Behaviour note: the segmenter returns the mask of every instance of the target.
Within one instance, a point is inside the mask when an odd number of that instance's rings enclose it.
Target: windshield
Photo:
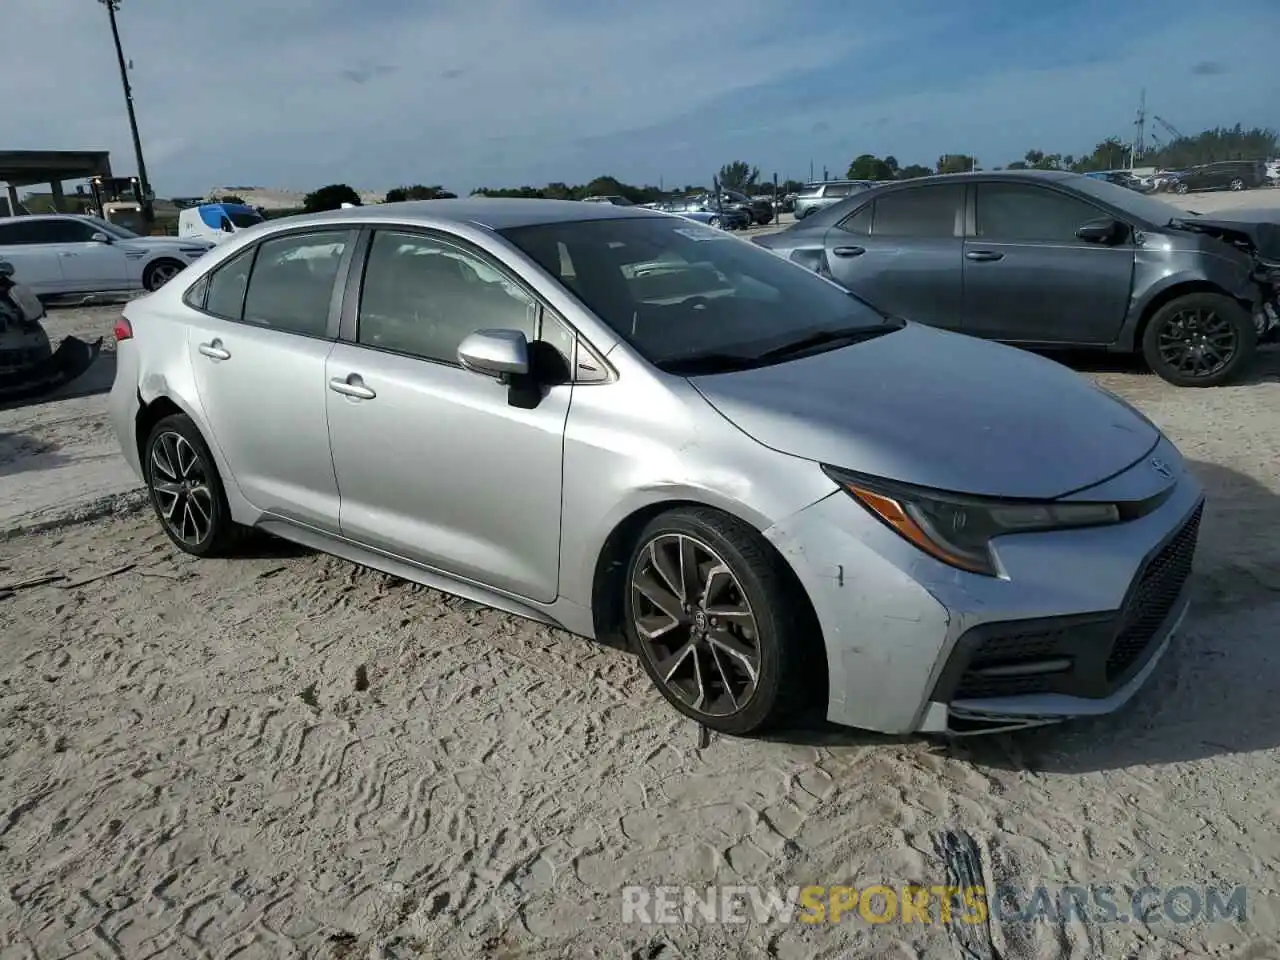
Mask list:
[[[1183,208],[1102,179],[1083,176],[1075,178],[1071,186],[1082,193],[1107,203],[1138,218],[1159,226],[1165,226],[1172,220],[1189,216],[1189,212]]]
[[[227,211],[227,216],[235,227],[243,229],[264,222],[264,218],[258,214],[246,211]]]
[[[822,331],[883,328],[887,320],[871,307],[834,284],[755,245],[715,229],[682,219],[655,216],[543,224],[500,231],[507,239],[546,269],[645,358],[661,368],[706,355],[731,355],[735,359],[756,358],[783,345]]]
[[[139,234],[117,223],[111,222],[95,216],[85,216],[83,219],[90,223],[94,228],[118,239],[136,239],[141,238]],[[139,213],[136,218],[140,222],[142,218]]]

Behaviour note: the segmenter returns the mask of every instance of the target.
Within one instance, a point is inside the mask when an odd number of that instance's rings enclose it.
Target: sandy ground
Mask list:
[[[114,458],[100,393],[0,413],[0,790],[0,957],[766,957],[957,957],[940,927],[874,926],[856,918],[834,927],[647,926],[620,922],[623,884],[943,884],[930,836],[936,828],[965,828],[980,841],[992,881],[1017,885],[1111,884],[1122,893],[1144,885],[1248,886],[1246,922],[997,924],[1004,957],[1274,957],[1280,937],[1280,704],[1275,695],[1280,664],[1280,353],[1270,349],[1247,384],[1184,392],[1116,363],[1081,368],[1139,405],[1178,442],[1211,494],[1195,575],[1195,608],[1179,641],[1135,704],[1105,720],[950,745],[875,737],[818,725],[765,742],[713,738],[706,744],[662,702],[630,656],[320,555],[265,541],[233,561],[196,562],[175,553],[149,514],[131,511],[133,483]],[[56,311],[50,335],[109,333],[111,309]],[[5,593],[2,586],[48,574],[69,579]]]

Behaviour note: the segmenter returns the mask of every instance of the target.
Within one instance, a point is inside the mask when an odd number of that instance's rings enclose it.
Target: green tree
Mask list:
[[[760,175],[759,169],[742,161],[733,161],[722,166],[719,171],[718,178],[721,186],[726,189],[730,189],[746,193],[750,193],[756,190]]]
[[[890,166],[887,161],[870,154],[862,154],[855,158],[850,165],[846,175],[848,179],[881,181],[895,179],[895,166]]]
[[[912,179],[934,175],[935,170],[919,164],[911,164],[900,169],[898,175],[898,179]]]
[[[969,155],[957,154],[944,154],[939,157],[936,166],[936,173],[945,174],[971,171],[976,168],[976,158]]]
[[[331,184],[305,195],[303,202],[305,212],[318,212],[339,209],[343,203],[349,203],[355,205],[360,205],[361,201],[357,192],[347,184]]]
[[[408,201],[456,198],[456,194],[451,193],[439,185],[426,186],[419,184],[409,186],[404,186],[392,189],[386,195],[384,202],[390,203]]]

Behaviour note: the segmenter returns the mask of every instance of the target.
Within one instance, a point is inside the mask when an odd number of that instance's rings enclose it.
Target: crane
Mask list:
[[[1170,123],[1158,115],[1153,115],[1153,119],[1175,140],[1179,140],[1186,139],[1185,135],[1183,134]]]

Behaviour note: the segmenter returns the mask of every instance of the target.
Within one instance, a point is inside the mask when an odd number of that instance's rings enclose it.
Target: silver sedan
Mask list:
[[[674,708],[713,729],[742,735],[777,726],[815,702],[832,722],[884,731],[969,732],[1023,726],[1113,710],[1130,698],[1155,667],[1183,613],[1204,495],[1174,446],[1141,414],[1060,365],[1025,352],[883,315],[833,283],[722,231],[643,208],[537,200],[465,199],[382,205],[293,218],[227,241],[172,283],[124,308],[111,410],[125,456],[149,487],[158,520],[177,548],[200,557],[231,553],[242,530],[254,528],[595,639],[623,638]]]

